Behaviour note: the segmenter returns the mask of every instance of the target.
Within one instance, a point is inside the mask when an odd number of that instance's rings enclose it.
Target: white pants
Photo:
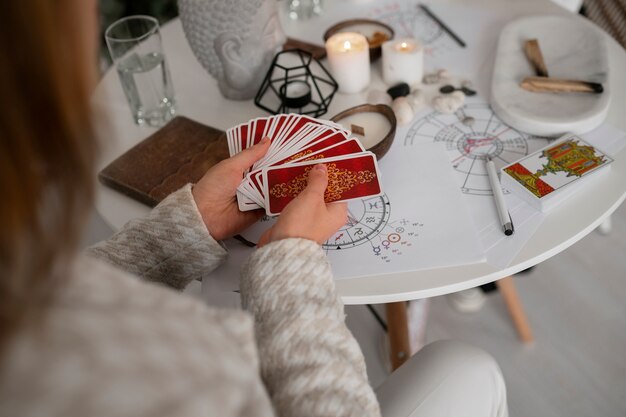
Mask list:
[[[508,417],[505,384],[500,370],[494,359],[484,351],[461,342],[445,340],[432,343],[426,346],[393,373],[376,392],[380,404],[382,417],[454,417],[458,416],[469,417]]]

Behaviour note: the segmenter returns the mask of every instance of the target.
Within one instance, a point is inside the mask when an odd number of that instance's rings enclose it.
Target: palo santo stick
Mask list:
[[[521,88],[533,92],[573,92],[596,93],[603,93],[603,88],[602,84],[598,83],[576,80],[570,80],[542,77],[526,77],[520,84]]]
[[[535,70],[537,76],[548,77],[548,71],[537,39],[532,39],[525,42],[524,47],[525,53],[528,59]]]

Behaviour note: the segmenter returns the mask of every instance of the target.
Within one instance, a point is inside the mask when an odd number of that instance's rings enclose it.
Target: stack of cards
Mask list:
[[[553,143],[542,149],[502,168],[501,175],[501,184],[534,207],[542,211],[547,211],[575,193],[580,191],[582,183],[587,183],[600,171],[607,172],[613,159],[579,137],[571,133],[563,136]]]
[[[350,137],[350,132],[331,122],[297,114],[281,114],[273,116],[255,119],[232,128],[226,131],[230,155],[232,156],[260,142],[263,137],[270,137],[271,144],[265,156],[250,168],[237,190],[237,199],[240,210],[245,211],[264,208],[268,215],[278,215],[306,186],[309,171],[317,164],[322,163],[327,164],[329,181],[325,196],[325,202],[344,201],[381,194],[380,176],[375,155],[365,151],[358,140]]]

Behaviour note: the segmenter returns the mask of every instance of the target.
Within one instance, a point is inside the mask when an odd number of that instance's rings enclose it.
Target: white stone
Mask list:
[[[392,108],[396,117],[398,125],[402,126],[407,124],[411,122],[415,114],[407,98],[405,97],[399,97],[394,100],[392,104]]]
[[[465,98],[465,94],[460,91],[455,91],[449,94],[436,96],[433,100],[433,106],[435,110],[441,113],[448,114],[452,114],[462,106],[463,106]]]
[[[410,94],[406,97],[414,113],[416,113],[425,107],[426,103],[425,97],[424,93],[420,90],[415,90]]]
[[[424,75],[423,79],[423,83],[427,85],[436,84],[440,82],[440,76],[436,73],[429,73]]]
[[[445,69],[441,69],[437,71],[437,74],[440,80],[446,79],[450,77],[449,72]]]

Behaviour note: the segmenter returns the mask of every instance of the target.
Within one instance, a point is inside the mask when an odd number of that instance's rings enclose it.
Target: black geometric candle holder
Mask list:
[[[281,51],[276,55],[258,92],[254,101],[257,106],[273,114],[286,113],[298,113],[318,117],[326,113],[329,105],[338,87],[337,83],[319,61],[308,52],[300,49]]]

